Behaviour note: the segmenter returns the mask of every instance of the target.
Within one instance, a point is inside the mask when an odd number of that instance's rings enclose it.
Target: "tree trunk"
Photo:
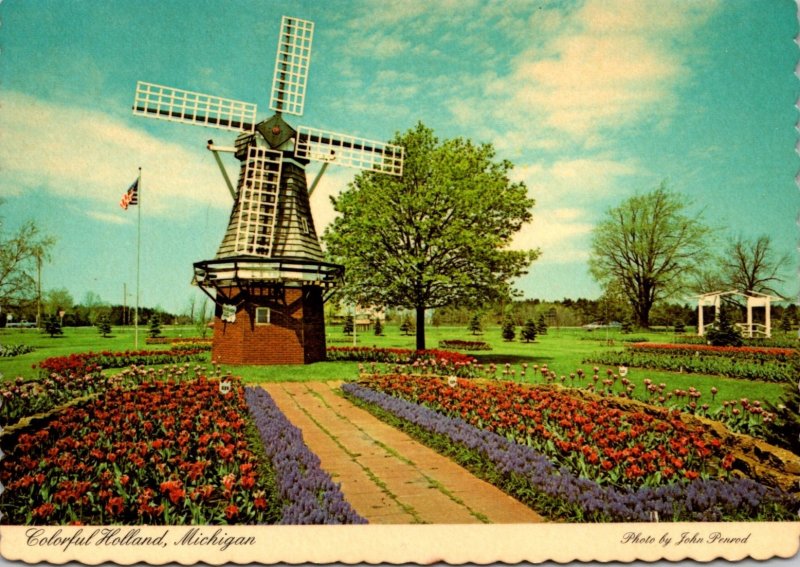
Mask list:
[[[418,306],[416,308],[416,350],[425,350],[425,306]]]

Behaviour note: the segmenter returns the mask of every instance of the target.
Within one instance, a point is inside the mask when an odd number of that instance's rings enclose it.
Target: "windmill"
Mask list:
[[[325,261],[310,212],[309,197],[329,163],[398,176],[402,175],[403,147],[303,126],[294,129],[282,118],[284,113],[300,116],[303,112],[314,27],[313,22],[284,16],[282,20],[269,106],[276,113],[262,122],[256,122],[257,105],[139,81],[136,87],[133,114],[239,132],[232,147],[217,146],[210,139],[206,147],[212,152],[234,201],[226,232],[214,259],[194,263],[193,282],[215,302],[214,339],[211,359],[225,364],[286,364],[314,362],[325,358],[324,302],[343,278],[343,267]],[[219,153],[231,151],[241,163],[237,185],[233,187]],[[310,160],[323,162],[318,174],[308,188],[305,169]]]

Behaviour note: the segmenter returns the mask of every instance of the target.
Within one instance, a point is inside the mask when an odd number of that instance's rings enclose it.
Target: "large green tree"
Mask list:
[[[0,308],[17,307],[31,303],[38,298],[39,290],[38,285],[41,262],[47,259],[56,240],[52,237],[44,234],[33,220],[22,223],[14,232],[7,233],[2,218],[0,218]],[[0,206],[4,202],[0,198]]]
[[[345,297],[362,303],[412,309],[416,314],[416,347],[425,349],[425,309],[452,305],[474,305],[511,296],[511,280],[524,274],[532,261],[538,256],[538,250],[510,250],[511,237],[532,217],[533,200],[529,198],[524,184],[510,181],[508,175],[513,166],[510,162],[496,159],[494,148],[488,144],[477,145],[460,138],[440,141],[420,122],[416,127],[396,136],[393,142],[405,147],[405,159],[402,177],[366,172],[359,174],[343,193],[331,200],[338,216],[325,232],[324,239],[330,258],[346,267]]]
[[[709,230],[702,221],[702,215],[688,215],[688,201],[684,196],[668,190],[663,182],[658,188],[648,193],[632,196],[620,205],[609,210],[593,231],[589,265],[592,276],[605,287],[619,285],[630,304],[639,326],[648,328],[650,310],[656,302],[684,290],[688,277],[705,257]]]

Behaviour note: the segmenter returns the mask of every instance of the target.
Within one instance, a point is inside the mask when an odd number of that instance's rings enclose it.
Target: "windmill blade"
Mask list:
[[[282,20],[270,101],[270,109],[296,115],[302,115],[310,60],[314,26],[314,22],[284,16]]]
[[[239,101],[139,81],[136,88],[133,114],[172,121],[196,124],[217,128],[239,131],[243,130],[252,132],[256,121],[256,105]]]
[[[229,226],[229,231],[236,231],[223,239],[223,247],[229,238],[236,254],[242,254],[271,257],[273,249],[278,212],[278,200],[280,185],[282,158],[282,152],[250,145],[246,159],[240,172],[237,201],[232,212],[232,220]]]
[[[332,132],[325,131],[304,126],[300,126],[297,130],[295,153],[297,157],[336,164],[366,170],[401,176],[404,156],[404,148],[400,146]]]

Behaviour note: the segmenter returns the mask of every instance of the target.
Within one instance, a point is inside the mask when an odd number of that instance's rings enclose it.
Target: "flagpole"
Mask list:
[[[137,182],[137,190],[138,194],[137,199],[137,249],[136,272],[136,294],[135,315],[134,319],[135,323],[135,349],[138,350],[139,318],[140,281],[140,254],[141,232],[141,218],[142,196],[141,171],[141,167],[139,167],[139,174]]]

